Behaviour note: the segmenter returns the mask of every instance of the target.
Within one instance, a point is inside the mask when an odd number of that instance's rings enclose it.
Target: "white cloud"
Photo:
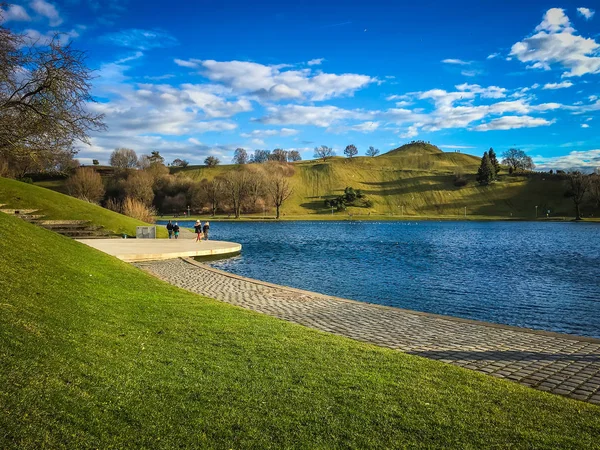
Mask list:
[[[0,23],[4,22],[15,21],[31,21],[31,18],[23,7],[19,5],[9,5],[7,10],[0,8],[1,13],[0,16]]]
[[[126,29],[115,32],[106,34],[102,36],[102,40],[107,41],[115,45],[142,50],[147,50],[155,48],[166,48],[174,46],[178,44],[178,40],[167,32],[159,29],[150,30],[138,29]]]
[[[318,59],[313,59],[307,62],[308,67],[309,66],[320,65],[326,60],[323,58],[316,58]]]
[[[585,123],[583,124],[581,124],[581,128],[589,128],[589,124]]]
[[[400,137],[406,139],[414,137],[418,135],[418,130],[416,126],[409,126],[405,132],[401,134],[400,133]]]
[[[191,59],[187,61],[176,59],[175,63],[181,66],[198,68],[201,74],[213,82],[219,83],[231,89],[236,93],[252,95],[262,99],[275,101],[284,99],[320,101],[343,96],[352,96],[356,90],[361,89],[378,80],[369,76],[356,74],[331,74],[318,71],[314,72],[309,68],[297,70],[290,69],[288,65],[265,65],[253,62],[237,61],[223,61]]]
[[[493,54],[489,54],[486,59],[492,59],[496,58],[500,56],[500,53],[491,53]]]
[[[564,82],[556,83],[548,83],[544,85],[542,89],[547,90],[554,90],[559,89],[568,88],[573,86],[573,83],[569,81],[562,81]]]
[[[600,73],[600,57],[596,56],[600,49],[600,45],[593,38],[587,38],[577,35],[563,9],[553,8],[546,12],[543,20],[535,29],[536,34],[516,43],[512,46],[510,55],[527,64],[527,68],[534,69],[550,70],[553,64],[568,69],[561,75],[565,77],[582,76],[582,75]]]
[[[290,124],[303,125],[313,125],[319,127],[325,128],[345,120],[369,120],[375,113],[361,110],[348,110],[332,106],[314,106],[292,105],[286,105],[284,106],[271,106],[267,108],[267,115],[255,120],[263,124],[280,125]]]
[[[263,138],[276,136],[287,137],[295,135],[299,133],[299,131],[294,129],[286,128],[282,128],[278,130],[274,129],[254,130],[248,133],[242,133],[240,137],[249,138]]]
[[[543,126],[548,126],[554,123],[554,120],[549,121],[545,119],[528,116],[505,116],[491,120],[490,122],[479,125],[474,128],[474,130],[479,131],[501,130],[505,130],[521,128],[527,128]]]
[[[355,125],[350,128],[354,131],[357,131],[363,133],[368,133],[376,131],[379,127],[380,123],[376,121],[367,121]]]
[[[474,93],[479,95],[483,98],[490,98],[494,99],[506,97],[506,89],[496,86],[489,86],[484,88],[477,84],[473,84],[463,83],[464,84],[454,86],[460,91],[466,91]]]
[[[29,5],[32,9],[39,14],[49,19],[50,26],[54,27],[60,25],[63,21],[54,5],[43,0],[32,0]]]
[[[595,12],[595,11],[588,8],[583,7],[579,7],[578,9],[577,7],[577,12],[587,20],[589,20],[594,16]]]
[[[544,170],[558,170],[581,170],[587,172],[592,172],[595,168],[600,167],[600,149],[592,149],[594,150],[580,151],[573,151],[566,155],[555,157],[549,157],[535,156],[533,159],[537,169]]]
[[[470,62],[459,59],[455,59],[449,58],[451,59],[446,59],[442,60],[442,63],[448,64],[459,65],[469,65],[472,63]]]
[[[57,35],[53,31],[49,31],[44,34],[40,33],[38,30],[32,29],[27,29],[23,32],[25,36],[25,40],[29,45],[44,46],[49,45],[56,38],[61,45],[66,45],[70,41],[75,38],[79,37],[79,33],[75,29],[68,32],[63,32]]]

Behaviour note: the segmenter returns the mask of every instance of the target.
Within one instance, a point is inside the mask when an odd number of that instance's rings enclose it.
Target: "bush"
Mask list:
[[[78,168],[72,176],[67,179],[66,184],[67,193],[72,196],[93,203],[98,203],[102,198],[104,196],[105,190],[101,177],[96,171],[91,168]]]
[[[148,207],[143,203],[133,198],[127,197],[122,204],[122,213],[128,216],[142,221],[148,223],[153,223],[156,215],[156,210],[152,207]]]

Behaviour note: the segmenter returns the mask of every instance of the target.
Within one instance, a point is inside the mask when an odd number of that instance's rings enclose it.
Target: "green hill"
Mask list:
[[[506,171],[501,172],[499,181],[489,186],[479,186],[475,178],[481,159],[472,155],[454,152],[444,152],[430,144],[417,143],[406,145],[377,157],[333,158],[326,161],[303,161],[294,163],[295,173],[291,180],[294,190],[292,197],[284,204],[283,211],[286,215],[331,214],[330,210],[324,207],[324,200],[340,195],[347,186],[362,190],[373,202],[373,208],[349,208],[347,212],[355,214],[373,214],[439,217],[443,218],[464,217],[466,207],[467,216],[502,218],[535,218],[537,204],[540,218],[549,210],[551,217],[571,217],[573,213],[573,203],[563,195],[566,189],[564,179],[560,176],[534,173],[520,176],[509,176]],[[213,178],[237,167],[227,165],[210,168],[195,166],[174,170],[198,180]],[[591,203],[585,206],[585,216],[600,216],[600,210]],[[462,174],[468,183],[464,186],[455,186],[456,174]]]
[[[0,253],[5,263],[0,276],[0,449],[79,448],[482,448],[593,448],[600,432],[600,408],[452,366],[320,332],[188,293],[158,280],[133,267],[72,240],[0,213]]]
[[[136,226],[143,226],[148,224],[98,206],[49,189],[18,181],[0,177],[0,204],[5,204],[4,208],[23,209],[34,209],[39,210],[38,214],[43,214],[45,219],[56,220],[85,220],[118,234],[124,233],[135,236]],[[166,231],[159,227],[158,232],[160,237],[166,237]]]

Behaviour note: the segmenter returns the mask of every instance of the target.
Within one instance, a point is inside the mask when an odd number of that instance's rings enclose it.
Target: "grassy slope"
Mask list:
[[[100,225],[109,230],[119,234],[124,233],[135,236],[135,227],[148,224],[101,207],[45,188],[5,178],[0,178],[0,204],[5,204],[7,208],[37,209],[48,219],[79,220],[88,220],[96,225]],[[160,237],[166,237],[166,231],[159,227],[158,231]]]
[[[153,278],[128,265],[71,240],[0,213],[0,253],[5,263],[0,277],[0,448],[171,448],[194,447],[221,448],[336,448],[396,447],[449,448],[594,448],[600,433],[600,407],[555,396],[451,366],[311,330],[185,292]]]
[[[465,205],[469,215],[526,218],[535,218],[535,204],[539,207],[540,218],[549,208],[554,216],[571,216],[573,208],[571,200],[564,197],[565,188],[563,182],[555,178],[533,177],[511,177],[504,175],[500,181],[488,187],[480,187],[474,179],[481,158],[461,153],[444,153],[428,145],[409,145],[374,158],[357,157],[350,160],[343,158],[334,158],[326,162],[310,161],[295,163],[296,172],[292,180],[294,194],[284,205],[283,212],[287,215],[298,215],[331,212],[323,207],[323,199],[341,194],[346,185],[362,189],[374,203],[372,213],[400,215],[403,207],[406,215],[463,217]],[[199,180],[222,174],[236,166],[223,166],[212,168],[194,166],[178,171]],[[454,187],[454,173],[459,167],[469,180],[468,186]],[[361,208],[350,208],[349,212],[356,214],[366,214],[369,210]],[[588,208],[587,213],[600,213]]]

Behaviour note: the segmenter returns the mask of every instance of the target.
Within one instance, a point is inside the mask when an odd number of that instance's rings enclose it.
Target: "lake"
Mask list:
[[[211,222],[211,239],[239,242],[243,245],[242,255],[208,263],[214,267],[248,277],[326,294],[389,306],[531,328],[600,338],[600,225],[583,223],[480,222],[339,222]],[[179,222],[191,228],[192,222]]]

